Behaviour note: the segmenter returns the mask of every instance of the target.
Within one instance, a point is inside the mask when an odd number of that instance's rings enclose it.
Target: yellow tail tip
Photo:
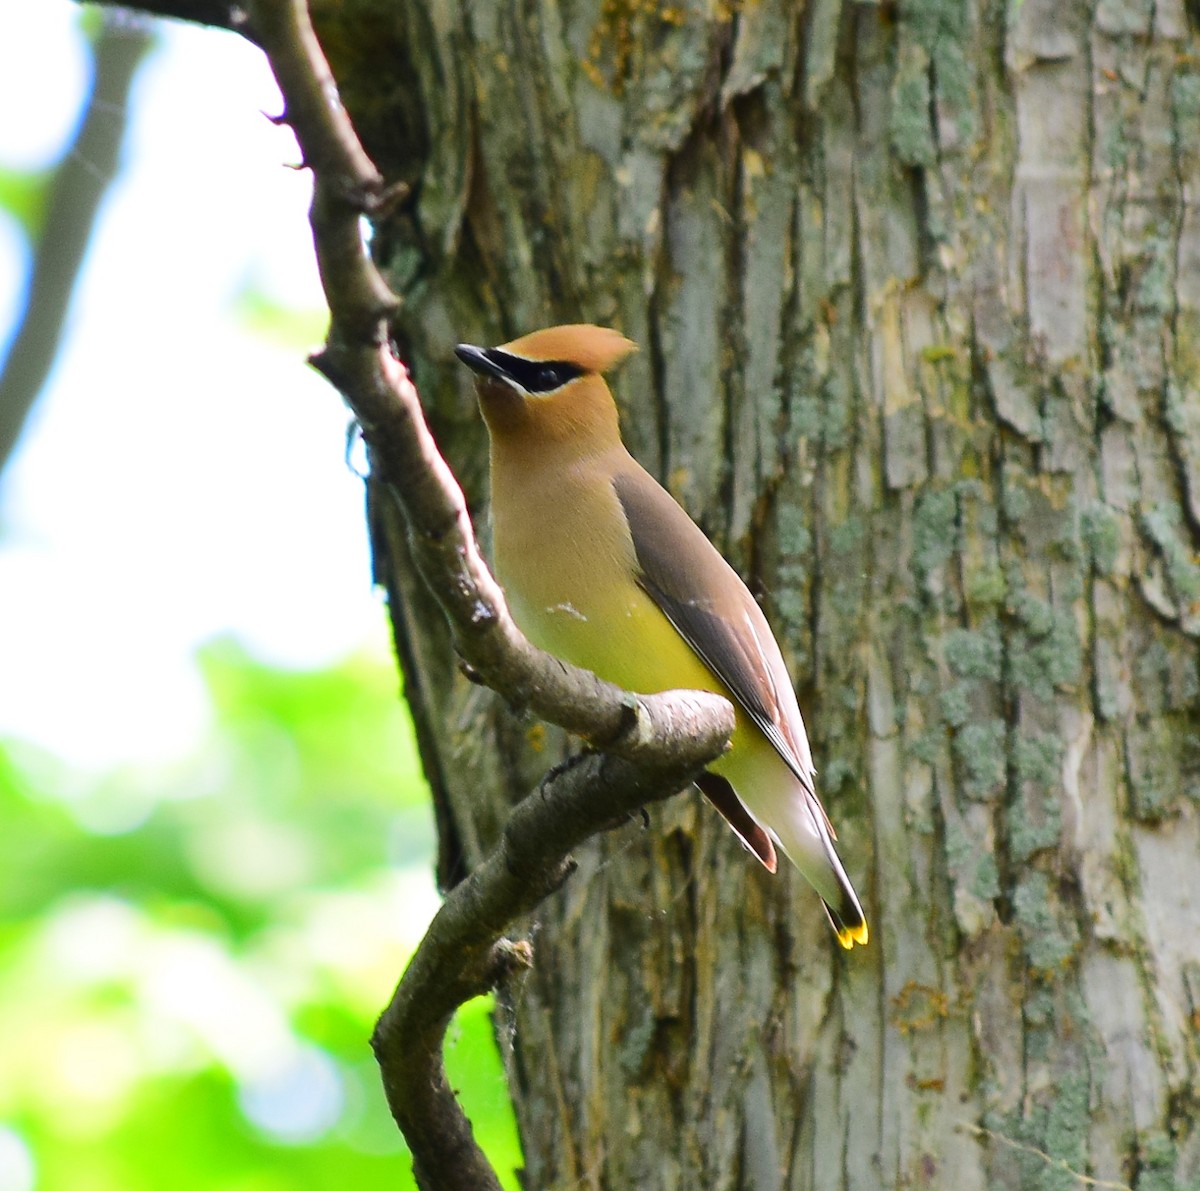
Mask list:
[[[867,924],[865,920],[853,927],[837,929],[837,936],[839,944],[846,950],[851,950],[855,943],[866,946],[869,940],[869,933]]]

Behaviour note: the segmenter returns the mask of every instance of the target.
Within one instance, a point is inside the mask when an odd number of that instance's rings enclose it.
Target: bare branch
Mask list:
[[[251,0],[250,19],[284,94],[286,113],[315,179],[311,218],[318,261],[332,315],[327,345],[311,362],[339,389],[361,423],[376,477],[389,487],[406,520],[417,564],[448,618],[459,653],[481,680],[503,695],[608,750],[559,771],[514,809],[497,850],[447,897],[380,1020],[373,1040],[391,1109],[409,1144],[419,1185],[426,1189],[486,1191],[500,1186],[446,1080],[441,1053],[445,1029],[458,1007],[530,960],[527,948],[500,938],[509,924],[559,886],[570,870],[569,851],[649,801],[666,798],[683,788],[725,748],[734,723],[730,704],[715,695],[679,691],[638,699],[534,648],[518,631],[478,548],[462,492],[427,428],[416,389],[389,346],[388,321],[398,304],[369,257],[359,221],[382,211],[396,198],[363,150],[339,99],[303,0]]]
[[[66,150],[50,184],[45,217],[37,235],[24,307],[0,373],[0,469],[7,462],[57,355],[68,308],[102,200],[116,174],[126,125],[126,105],[133,78],[153,39],[146,22],[137,23],[119,15],[108,14],[92,47],[93,85],[83,105],[83,117],[71,145]]]
[[[568,854],[575,846],[649,802],[668,797],[688,784],[722,750],[732,727],[731,707],[718,697],[697,692],[672,692],[642,700],[640,711],[644,724],[637,734],[664,744],[656,763],[634,764],[619,757],[591,754],[561,772],[512,810],[499,847],[451,892],[427,932],[376,1029],[372,1043],[380,1063],[389,1104],[412,1150],[417,1184],[428,1191],[499,1191],[500,1185],[477,1145],[448,1085],[442,1061],[443,1036],[458,1006],[502,982],[513,970],[531,963],[529,947],[500,937],[506,927],[556,889],[572,870]]]
[[[258,40],[250,26],[245,5],[231,0],[121,0],[89,0],[103,7],[142,12],[155,16],[186,21],[211,27],[225,29],[238,33],[254,43]]]

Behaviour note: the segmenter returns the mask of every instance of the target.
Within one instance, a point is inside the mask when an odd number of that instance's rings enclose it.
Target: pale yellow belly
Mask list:
[[[492,510],[496,574],[505,590],[515,621],[534,644],[623,688],[645,694],[673,688],[719,689],[718,683],[650,598],[635,584],[636,557],[624,516],[602,461],[577,461],[574,465],[553,469],[535,468],[505,477],[510,498]]]
[[[649,597],[633,585],[621,592],[601,591],[592,583],[561,585],[555,592],[539,591],[532,601],[520,587],[507,586],[512,613],[518,624],[534,644],[625,689],[640,693],[652,693],[669,689],[705,689],[727,693]]]

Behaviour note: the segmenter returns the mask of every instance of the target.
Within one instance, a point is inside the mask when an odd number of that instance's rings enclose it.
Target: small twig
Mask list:
[[[1094,1178],[1076,1170],[1064,1160],[1053,1156],[1039,1148],[970,1122],[961,1121],[957,1123],[956,1128],[977,1138],[993,1140],[1004,1146],[1040,1159],[1047,1165],[1062,1171],[1083,1185],[1113,1191],[1133,1191],[1129,1184]]]
[[[315,176],[311,218],[318,261],[332,317],[326,347],[310,361],[339,389],[357,417],[368,447],[374,476],[389,488],[406,521],[416,563],[447,617],[460,656],[478,679],[513,701],[609,750],[558,772],[513,810],[497,849],[449,895],[415,954],[372,1038],[391,1109],[409,1144],[419,1185],[427,1191],[498,1191],[500,1186],[445,1078],[442,1051],[445,1029],[458,1007],[530,959],[527,947],[500,938],[507,926],[559,886],[570,871],[570,850],[652,800],[666,798],[683,788],[725,748],[734,723],[731,705],[715,695],[679,691],[637,699],[534,648],[514,626],[501,591],[481,558],[463,494],[427,427],[415,386],[389,346],[388,323],[398,304],[369,257],[359,226],[362,215],[375,215],[396,199],[358,142],[312,28],[304,0],[250,0],[250,18],[285,97],[285,115]]]

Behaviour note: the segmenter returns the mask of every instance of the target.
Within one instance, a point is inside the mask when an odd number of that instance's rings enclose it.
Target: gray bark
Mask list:
[[[992,3],[751,0],[684,4],[365,1],[315,7],[314,18],[361,135],[387,178],[412,182],[412,199],[375,235],[374,250],[407,303],[398,328],[436,434],[486,525],[486,440],[454,342],[495,343],[547,323],[588,320],[617,325],[643,346],[615,383],[627,438],[759,591],[799,684],[827,804],[873,927],[870,948],[842,954],[802,880],[761,872],[699,797],[676,800],[579,854],[580,870],[528,925],[536,966],[502,1001],[499,1020],[533,1188],[1074,1188],[1088,1178],[1145,1191],[1200,1185],[1197,1073],[1200,1012],[1200,714],[1200,37],[1182,0]],[[386,499],[372,504],[375,543],[441,827],[440,875],[449,884],[479,862],[511,805],[563,751],[565,742],[462,678]]]

